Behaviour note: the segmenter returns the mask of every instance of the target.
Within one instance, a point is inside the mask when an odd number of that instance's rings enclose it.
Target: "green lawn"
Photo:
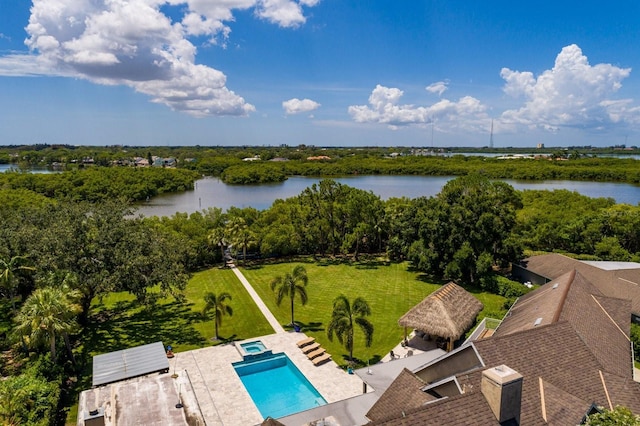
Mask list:
[[[177,352],[199,348],[220,343],[211,341],[214,334],[214,325],[211,319],[204,319],[201,314],[204,294],[209,291],[218,294],[226,290],[233,298],[229,303],[235,312],[232,317],[224,316],[219,332],[222,339],[229,340],[241,340],[274,332],[233,272],[228,269],[213,268],[193,275],[185,290],[185,303],[179,303],[173,300],[165,300],[150,308],[142,307],[129,293],[113,293],[94,303],[92,310],[91,324],[86,331],[83,352],[89,357],[98,354],[158,341],[172,345]],[[326,327],[330,319],[333,301],[341,292],[351,300],[359,296],[366,299],[372,310],[371,320],[375,327],[373,346],[366,349],[361,334],[357,330],[354,356],[365,361],[376,362],[402,339],[404,331],[396,322],[408,310],[441,285],[428,282],[421,273],[408,271],[408,263],[385,264],[373,262],[357,264],[321,262],[303,263],[309,278],[308,292],[309,302],[303,307],[297,299],[295,306],[296,322],[303,325],[305,333],[316,337],[341,365],[347,353],[336,340],[330,342],[326,335]],[[279,308],[275,304],[275,296],[268,286],[273,278],[291,271],[298,263],[275,263],[241,270],[282,325],[290,323],[290,305],[286,298]],[[505,298],[471,289],[471,292],[483,302],[485,309],[479,314],[479,320],[486,315],[502,319]]]
[[[295,306],[295,318],[297,323],[302,325],[305,333],[315,337],[339,364],[346,364],[348,353],[335,338],[332,343],[327,337],[326,328],[330,320],[333,300],[342,293],[352,301],[357,297],[363,297],[370,305],[373,314],[369,317],[375,328],[373,342],[371,348],[366,348],[360,329],[356,331],[354,350],[354,357],[366,362],[375,363],[403,339],[404,329],[397,324],[398,319],[412,307],[441,285],[426,282],[423,275],[408,271],[408,263],[393,263],[386,265],[373,263],[354,265],[342,263],[282,263],[242,269],[243,273],[282,325],[290,323],[290,308],[289,299],[284,299],[280,307],[276,306],[274,293],[270,289],[269,284],[274,277],[290,272],[297,264],[301,264],[306,268],[309,280],[307,291],[309,300],[306,306],[302,306],[297,298]],[[496,315],[500,314],[499,319],[506,312],[502,307],[505,299],[499,296],[483,293],[474,294],[488,307],[484,310]]]
[[[234,310],[233,316],[224,316],[219,331],[220,339],[237,340],[273,333],[272,329],[233,272],[228,269],[213,268],[193,275],[184,292],[186,299],[185,303],[179,303],[174,300],[165,300],[150,308],[141,307],[129,293],[113,293],[103,298],[102,302],[96,301],[93,307],[92,328],[89,332],[88,349],[92,355],[158,341],[162,341],[166,345],[172,345],[175,351],[184,351],[220,343],[211,341],[214,334],[214,326],[212,318],[205,319],[201,314],[204,304],[204,294],[210,291],[216,293],[227,292],[233,297],[228,303]]]

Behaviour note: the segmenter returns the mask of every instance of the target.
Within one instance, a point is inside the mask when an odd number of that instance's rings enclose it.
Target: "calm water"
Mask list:
[[[261,210],[269,208],[276,199],[284,199],[299,195],[304,189],[321,180],[320,178],[292,177],[282,183],[255,185],[227,185],[217,178],[207,178],[197,181],[193,191],[156,197],[146,203],[140,205],[138,212],[146,216],[170,216],[178,212],[191,213],[213,207],[218,207],[225,210],[233,206],[242,208],[251,207]],[[363,190],[371,191],[385,200],[394,197],[403,197],[414,198],[422,196],[433,196],[439,193],[443,186],[453,177],[411,176],[358,176],[352,177],[334,178],[335,181]],[[640,201],[640,186],[630,184],[570,181],[551,181],[529,182],[505,180],[517,190],[538,189],[546,190],[565,189],[578,192],[589,197],[612,197],[619,203],[637,205]],[[0,173],[10,169],[12,165],[0,164]],[[48,170],[29,170],[34,173],[52,173]]]
[[[141,205],[138,212],[146,216],[170,216],[178,212],[192,213],[211,207],[218,207],[225,210],[231,207],[253,207],[260,210],[268,209],[276,199],[284,199],[298,195],[306,188],[322,180],[318,178],[292,177],[282,183],[246,186],[242,185],[227,185],[216,178],[208,178],[197,181],[193,191],[156,197]],[[359,176],[353,177],[336,178],[335,181],[360,189],[371,191],[383,199],[406,196],[410,198],[435,196],[452,177],[410,176]],[[506,180],[517,190],[535,189],[540,190],[569,189],[591,197],[612,197],[619,203],[638,204],[640,200],[640,186],[615,183],[560,181],[522,182]]]
[[[9,170],[19,170],[17,166],[16,165],[8,164],[0,164],[0,173],[2,173]],[[45,174],[49,173],[53,173],[55,172],[47,169],[29,169],[28,171],[31,173],[41,173]]]

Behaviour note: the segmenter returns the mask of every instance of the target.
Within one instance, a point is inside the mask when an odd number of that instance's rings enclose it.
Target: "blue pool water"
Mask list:
[[[326,404],[326,401],[284,353],[278,353],[256,360],[233,363],[234,368],[252,399],[263,417],[279,418],[288,415]]]
[[[263,352],[267,349],[266,348],[262,341],[252,341],[254,342],[243,343],[240,345],[243,351],[248,354],[254,354],[258,353]]]

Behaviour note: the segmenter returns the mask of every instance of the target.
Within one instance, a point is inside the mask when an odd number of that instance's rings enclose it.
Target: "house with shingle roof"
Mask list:
[[[610,296],[576,267],[564,273],[532,292],[518,299],[492,337],[471,342],[426,364],[412,370],[404,370],[372,406],[366,415],[373,425],[521,424],[525,425],[578,424],[597,407],[612,409],[619,404],[628,407],[635,413],[640,413],[640,384],[633,381],[633,366],[632,347],[629,337],[632,301]]]
[[[574,269],[586,277],[606,296],[631,300],[631,310],[634,321],[640,323],[640,263],[632,262],[586,261],[577,260],[561,254],[554,253],[529,257],[518,264],[513,264],[513,275],[523,281],[530,281],[535,284],[543,284],[555,279],[569,271]]]

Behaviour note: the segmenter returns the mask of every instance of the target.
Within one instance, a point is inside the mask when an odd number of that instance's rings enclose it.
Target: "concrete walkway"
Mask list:
[[[241,282],[265,317],[272,327],[276,333],[284,333],[286,332],[280,324],[254,289],[235,264],[229,264],[230,267]]]

